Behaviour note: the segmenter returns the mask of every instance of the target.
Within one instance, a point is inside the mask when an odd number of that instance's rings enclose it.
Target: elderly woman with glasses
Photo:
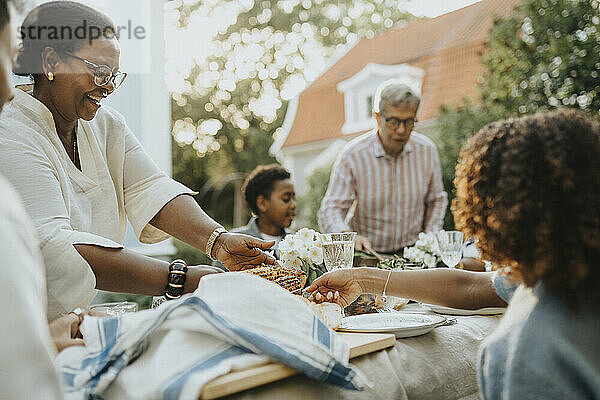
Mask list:
[[[125,81],[126,74],[119,71],[120,46],[112,20],[80,2],[56,1],[39,5],[28,14],[20,30],[23,43],[14,70],[15,74],[33,77],[33,85],[15,92],[15,97],[0,118],[0,170],[17,189],[36,227],[46,267],[48,295],[48,319],[89,304],[98,289],[178,298],[183,292],[194,291],[202,275],[220,271],[210,266],[186,266],[180,262],[169,263],[138,254],[123,247],[127,219],[142,243],[153,243],[174,236],[200,249],[232,270],[263,263],[275,263],[274,259],[262,251],[273,245],[245,235],[229,233],[203,212],[191,196],[194,192],[165,175],[148,156],[119,113],[101,102]]]

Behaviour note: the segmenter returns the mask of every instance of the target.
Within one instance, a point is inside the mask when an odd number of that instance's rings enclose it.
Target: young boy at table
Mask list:
[[[277,243],[273,247],[276,259],[279,255],[277,245],[286,235],[285,229],[289,228],[295,216],[296,205],[294,185],[291,180],[291,173],[279,164],[257,166],[247,177],[242,187],[245,200],[252,212],[252,216],[247,225],[233,229],[231,232],[242,233],[268,241],[274,241]],[[212,265],[224,268],[221,263],[215,261]]]

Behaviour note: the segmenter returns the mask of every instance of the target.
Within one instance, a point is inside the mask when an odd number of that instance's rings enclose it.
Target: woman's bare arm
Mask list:
[[[145,256],[125,248],[121,249],[107,248],[95,245],[75,244],[75,248],[91,267],[96,277],[96,288],[109,291],[133,293],[147,295],[164,295],[167,283],[168,267],[169,263],[151,257]],[[209,266],[189,266],[184,288],[184,292],[190,292],[196,289],[201,277],[208,274],[222,272],[221,269]]]
[[[208,216],[190,195],[184,194],[176,197],[166,204],[151,220],[150,224],[191,245],[199,249],[204,250],[209,237],[213,231],[221,225]]]
[[[416,271],[398,271],[392,272],[386,290],[386,294],[449,307],[467,309],[474,309],[507,305],[496,293],[492,285],[492,273],[473,272],[441,268],[437,269]],[[389,270],[370,268],[354,268],[333,271],[326,274],[314,281],[306,291],[313,292],[312,297],[317,301],[341,299],[344,304],[352,301],[361,293],[369,293],[382,294],[388,276]]]
[[[205,251],[207,241],[212,232],[221,226],[206,214],[190,195],[181,195],[176,197],[164,206],[150,222],[154,226],[199,249]],[[219,236],[214,244],[211,256],[217,259],[230,270],[238,270],[263,264],[275,264],[275,259],[262,251],[271,247],[275,242],[266,242],[250,236],[231,233],[224,233]]]

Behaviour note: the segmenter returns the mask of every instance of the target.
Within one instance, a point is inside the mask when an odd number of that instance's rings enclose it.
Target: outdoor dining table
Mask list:
[[[397,339],[394,347],[369,354],[351,360],[351,364],[358,368],[368,379],[373,387],[361,392],[348,391],[315,381],[303,375],[299,375],[232,395],[223,398],[228,400],[275,399],[397,399],[479,399],[476,371],[478,358],[478,350],[482,340],[498,325],[501,315],[489,316],[471,315],[473,316],[451,316],[457,320],[456,324],[438,327],[429,333],[416,337]],[[399,312],[414,312],[431,314],[428,308],[417,303],[410,303]]]

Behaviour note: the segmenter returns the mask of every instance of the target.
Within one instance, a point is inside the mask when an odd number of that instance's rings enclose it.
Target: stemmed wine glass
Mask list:
[[[442,261],[450,268],[455,268],[462,258],[463,240],[463,233],[459,231],[440,231],[435,234],[436,239],[438,244]]]

